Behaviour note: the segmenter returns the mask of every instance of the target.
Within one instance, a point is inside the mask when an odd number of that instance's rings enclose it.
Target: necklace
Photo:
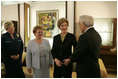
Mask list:
[[[61,37],[65,37],[67,35],[67,31],[66,33],[61,33],[61,35],[60,33]]]
[[[62,42],[63,42],[67,34],[67,32],[64,34],[61,33],[60,36],[61,34],[61,38]]]

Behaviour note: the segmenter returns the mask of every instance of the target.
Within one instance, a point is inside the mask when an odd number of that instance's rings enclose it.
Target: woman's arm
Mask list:
[[[57,52],[56,54],[57,50],[56,52],[56,46],[57,46],[55,42],[56,38],[55,40],[55,36],[53,39],[53,46],[51,51],[54,61],[55,62],[57,66],[62,66],[62,62],[58,59],[57,58]]]
[[[53,58],[51,52],[51,48],[48,40],[47,43],[47,44],[49,48],[49,64],[52,65],[53,63]]]
[[[33,46],[29,44],[31,43],[28,43],[27,47],[26,56],[26,64],[27,68],[31,68],[32,66],[32,56],[30,46]]]
[[[4,62],[5,61],[4,54],[4,46],[5,48],[4,43],[4,39],[2,34],[1,39],[1,61]]]
[[[8,58],[9,60],[10,56],[5,49],[6,45],[5,47],[5,36],[3,34],[1,37],[1,57],[2,57],[1,61],[4,62],[6,62],[4,61]]]
[[[18,34],[20,39],[21,40],[19,49],[18,53],[16,57],[18,58],[16,59],[20,58],[22,60],[23,47],[23,42],[21,37],[20,34]]]
[[[55,40],[55,36],[53,39],[53,44],[51,52],[52,54],[53,59],[57,58],[57,57],[56,54],[57,56],[56,51],[56,47]]]
[[[74,46],[74,50],[75,49],[77,45],[77,41],[75,35],[73,33],[72,41],[72,45]]]

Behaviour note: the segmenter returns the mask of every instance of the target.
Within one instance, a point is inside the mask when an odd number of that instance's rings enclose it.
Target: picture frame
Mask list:
[[[50,38],[59,33],[59,30],[57,26],[57,22],[59,17],[59,10],[42,10],[40,11],[36,11],[36,17],[37,25],[42,27],[43,31],[43,37],[49,37]]]

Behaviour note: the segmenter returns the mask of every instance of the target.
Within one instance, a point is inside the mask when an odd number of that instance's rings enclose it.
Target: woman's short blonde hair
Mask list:
[[[57,23],[57,25],[60,29],[61,24],[64,22],[66,22],[68,27],[69,25],[69,21],[65,18],[60,18]]]
[[[4,26],[5,30],[8,30],[9,28],[9,27],[13,26],[14,28],[14,24],[10,21],[9,21],[5,23]]]
[[[33,33],[35,34],[37,30],[37,29],[41,29],[42,31],[42,27],[41,27],[37,25],[33,28]]]

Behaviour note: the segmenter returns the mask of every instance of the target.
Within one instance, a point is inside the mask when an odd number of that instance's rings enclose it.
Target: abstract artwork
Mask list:
[[[59,13],[58,12],[60,11],[56,10],[45,10],[43,11],[38,11],[36,12],[37,16],[36,15],[37,19],[37,25],[41,26],[43,30],[43,36],[46,37],[52,37],[57,33],[58,33],[59,30],[57,26],[58,15]]]

